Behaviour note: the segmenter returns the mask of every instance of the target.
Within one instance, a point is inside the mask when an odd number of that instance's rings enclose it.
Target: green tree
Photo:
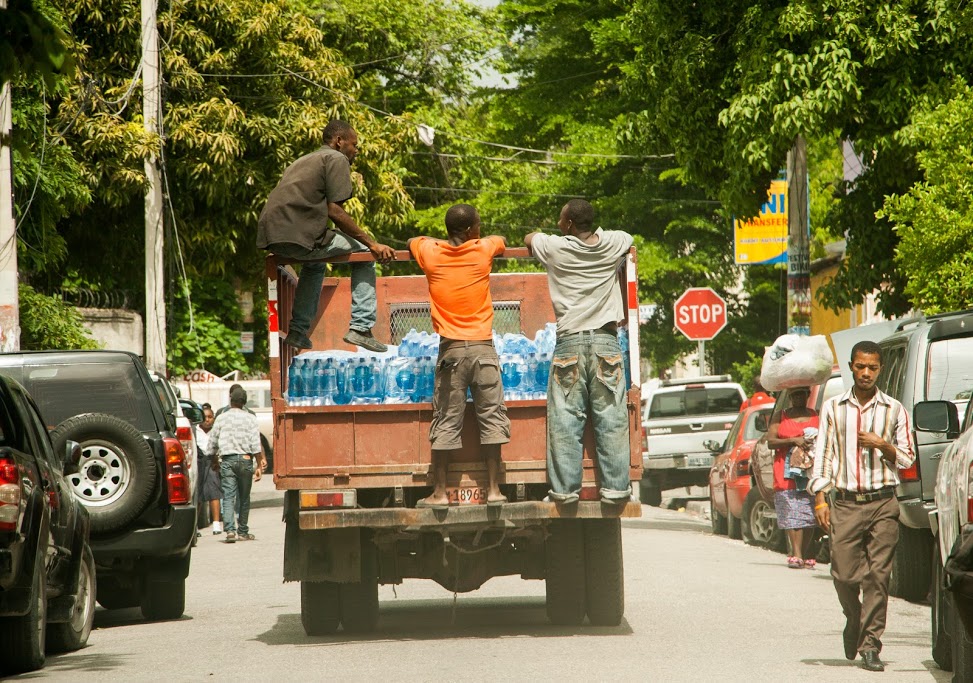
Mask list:
[[[66,304],[59,298],[39,293],[28,285],[22,283],[19,287],[20,319],[21,335],[20,341],[22,350],[51,350],[96,349],[100,346],[91,336],[84,324],[80,313],[73,307]]]

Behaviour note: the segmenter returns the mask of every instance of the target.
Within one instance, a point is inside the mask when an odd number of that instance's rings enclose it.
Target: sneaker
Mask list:
[[[307,336],[292,330],[284,339],[284,343],[293,347],[299,350],[304,350],[313,348],[311,342]]]
[[[343,341],[352,345],[358,346],[373,352],[380,353],[387,351],[387,346],[379,341],[372,335],[371,331],[361,331],[350,329],[348,333],[344,336]]]
[[[226,543],[235,543],[237,539],[237,536],[235,532],[231,531],[227,532],[225,540]]]
[[[244,533],[240,532],[237,537],[239,541],[252,541],[256,540],[254,535],[249,533]]]

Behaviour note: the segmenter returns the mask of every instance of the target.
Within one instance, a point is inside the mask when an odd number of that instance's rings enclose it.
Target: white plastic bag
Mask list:
[[[834,363],[833,355],[825,337],[821,335],[809,336],[800,336],[790,334],[779,337],[771,347],[766,347],[760,377],[761,385],[768,391],[777,391],[788,388],[815,385],[827,380],[831,373]]]

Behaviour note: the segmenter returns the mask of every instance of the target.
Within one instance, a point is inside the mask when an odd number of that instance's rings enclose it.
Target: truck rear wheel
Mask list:
[[[546,580],[546,603],[548,618],[554,625],[579,625],[583,622],[586,610],[584,530],[580,520],[553,520],[549,525],[545,548]]]
[[[648,480],[643,479],[640,483],[640,502],[649,506],[658,507],[661,505],[662,497],[662,490],[658,485]]]
[[[584,521],[585,584],[586,610],[590,623],[595,626],[618,626],[621,622],[624,612],[624,582],[621,528],[619,519],[590,519]]]
[[[79,570],[78,582],[75,591],[76,596],[75,605],[69,620],[63,623],[52,623],[47,626],[47,644],[49,652],[67,652],[81,649],[87,643],[93,624],[95,609],[96,583],[95,578],[95,565],[89,545],[84,545]]]
[[[336,631],[340,623],[340,607],[339,584],[327,581],[319,582],[301,581],[301,619],[305,632],[309,636],[318,636],[327,635]]]
[[[21,616],[0,618],[0,642],[3,642],[3,657],[0,661],[0,672],[12,674],[38,670],[44,665],[46,653],[47,588],[45,559],[46,555],[46,543],[44,547],[39,546],[36,551],[33,574],[31,603],[28,612]]]
[[[913,602],[920,602],[926,599],[929,592],[932,572],[931,563],[933,539],[930,531],[926,529],[915,529],[899,523],[899,539],[894,553],[889,590],[891,595]]]
[[[945,671],[952,671],[951,635],[949,631],[949,619],[947,602],[948,598],[943,583],[943,570],[938,543],[934,545],[932,561],[933,573],[931,592],[931,610],[932,656],[937,665]]]
[[[728,532],[727,518],[722,515],[717,509],[711,493],[710,502],[710,512],[712,532],[715,535],[726,535]]]
[[[373,631],[377,625],[379,614],[377,557],[375,547],[369,539],[362,537],[361,548],[361,565],[362,577],[360,582],[339,584],[341,622],[345,631],[352,633],[368,633]]]

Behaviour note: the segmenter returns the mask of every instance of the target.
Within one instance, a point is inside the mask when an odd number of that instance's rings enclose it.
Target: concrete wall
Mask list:
[[[138,313],[121,309],[78,308],[86,326],[90,330],[93,337],[101,344],[104,349],[130,351],[140,356],[144,356],[144,329],[141,317]]]

